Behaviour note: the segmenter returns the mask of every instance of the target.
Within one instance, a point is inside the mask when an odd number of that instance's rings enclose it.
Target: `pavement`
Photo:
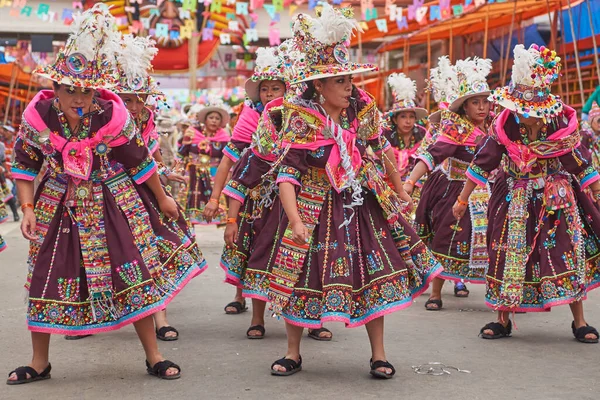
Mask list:
[[[0,383],[0,400],[136,399],[371,399],[382,398],[393,399],[460,400],[555,399],[597,399],[600,391],[600,346],[575,342],[570,330],[571,318],[568,307],[560,307],[549,313],[517,314],[514,337],[493,341],[478,338],[479,329],[486,323],[494,320],[494,314],[483,305],[483,286],[468,285],[472,295],[467,300],[452,297],[451,284],[445,287],[444,310],[437,312],[426,311],[423,307],[427,294],[418,299],[412,307],[386,317],[386,349],[388,358],[397,369],[396,377],[388,381],[373,380],[368,373],[369,346],[364,328],[347,329],[341,324],[328,324],[335,336],[332,342],[318,342],[307,338],[302,345],[303,371],[289,377],[273,377],[268,373],[271,363],[285,354],[286,346],[284,323],[275,319],[267,319],[265,340],[247,340],[244,334],[250,322],[251,313],[232,316],[223,314],[223,306],[233,298],[234,288],[223,282],[223,273],[218,264],[222,243],[222,231],[214,227],[197,228],[199,243],[209,264],[209,269],[191,282],[169,306],[169,321],[180,331],[180,341],[160,343],[163,355],[182,366],[182,378],[176,381],[161,381],[145,373],[143,352],[132,326],[113,332],[75,341],[66,341],[60,336],[53,337],[51,346],[52,380],[12,387]],[[30,360],[30,338],[25,325],[24,284],[26,273],[27,243],[21,236],[18,224],[11,222],[0,225],[0,232],[10,246],[0,257],[0,373],[6,373]],[[472,372],[467,373],[452,372],[441,376],[419,375],[411,367],[436,361]],[[591,293],[586,304],[586,319],[600,329],[600,291]]]

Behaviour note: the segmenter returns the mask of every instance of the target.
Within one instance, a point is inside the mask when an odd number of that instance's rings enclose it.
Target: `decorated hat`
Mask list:
[[[590,121],[590,123],[596,118],[600,117],[600,106],[594,101],[590,110],[588,113],[588,121]]]
[[[119,75],[118,84],[111,90],[117,93],[128,93],[154,95],[163,95],[158,89],[158,85],[149,74],[152,69],[152,61],[158,51],[153,40],[148,38],[139,36],[135,37],[130,34],[122,36],[121,46],[117,55],[117,64]]]
[[[561,100],[550,92],[552,83],[558,78],[561,67],[560,58],[556,56],[556,52],[533,44],[527,49],[520,43],[514,47],[514,64],[512,70],[512,77],[510,85],[493,90],[489,99],[506,108],[527,117],[541,118],[545,121],[562,115],[563,109],[563,104]]]
[[[416,92],[417,87],[415,81],[409,78],[404,73],[393,73],[388,76],[387,82],[391,89],[395,100],[391,110],[389,110],[389,117],[393,118],[397,113],[405,111],[411,111],[415,113],[417,121],[425,118],[429,115],[426,109],[418,107],[415,102]]]
[[[299,69],[291,84],[336,76],[354,74],[376,70],[378,68],[371,64],[359,64],[350,62],[349,41],[354,29],[360,29],[358,23],[353,17],[353,11],[349,9],[336,9],[324,2],[320,11],[315,18],[305,14],[300,14],[296,17],[293,27],[294,39],[297,47],[304,55],[306,68]]]
[[[115,64],[115,54],[119,49],[121,36],[116,27],[116,21],[105,5],[99,3],[74,18],[71,26],[71,33],[64,48],[60,50],[53,64],[36,69],[35,73],[58,83],[77,87],[94,89],[114,87],[118,79]]]
[[[279,56],[279,52],[277,47],[262,47],[257,49],[256,54],[257,54],[254,72],[251,78],[245,82],[245,86],[246,96],[251,100],[256,103],[260,101],[259,87],[261,82],[267,80],[280,81],[284,80],[282,75],[281,66],[281,60]]]
[[[476,57],[457,61],[455,67],[458,80],[458,98],[451,102],[449,109],[450,111],[457,112],[465,101],[472,97],[481,96],[489,96],[491,92],[487,81],[487,77],[491,71],[493,62],[489,59],[484,59]]]
[[[442,56],[438,58],[438,66],[430,70],[430,78],[427,82],[427,90],[431,92],[435,100],[438,104],[439,110],[431,114],[429,117],[430,122],[439,124],[442,110],[448,109],[449,105],[459,97],[458,87],[459,87],[458,78],[455,67],[451,63],[448,56]]]
[[[209,95],[208,101],[197,113],[197,119],[200,123],[204,123],[208,114],[215,112],[219,113],[222,119],[221,123],[221,127],[224,128],[230,120],[229,110],[227,106],[223,103],[222,98],[214,95]],[[195,111],[195,107],[193,105],[190,110],[190,116],[194,117],[193,116],[193,111]]]

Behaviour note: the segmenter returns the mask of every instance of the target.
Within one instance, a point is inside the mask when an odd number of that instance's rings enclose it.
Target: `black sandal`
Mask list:
[[[233,301],[226,305],[224,309],[226,314],[231,315],[233,315],[240,314],[248,310],[248,309],[245,302],[243,303],[242,303],[238,301]],[[230,308],[231,307],[235,308],[235,311],[229,311],[226,309]]]
[[[470,297],[469,296],[470,292],[467,288],[465,284],[462,282],[457,282],[454,287],[454,293],[455,297],[464,298]],[[459,292],[464,292],[467,294],[459,294]]]
[[[331,333],[331,331],[326,328],[322,327],[321,328],[312,330],[310,328],[308,331],[308,337],[318,341],[331,341],[333,337],[333,334],[329,337],[320,337],[321,333]]]
[[[170,326],[164,326],[156,330],[156,336],[159,340],[166,341],[174,341],[178,340],[179,336],[179,332],[174,327]],[[165,335],[170,332],[175,332],[177,336],[169,337]]]
[[[594,327],[587,325],[579,328],[575,328],[575,324],[573,320],[571,328],[572,327],[573,334],[578,341],[583,343],[587,343],[594,344],[599,342],[599,338],[600,336],[598,332]],[[587,339],[585,335],[594,334],[596,337],[596,339]]]
[[[176,364],[168,360],[157,362],[154,366],[150,366],[149,362],[146,360],[147,373],[153,376],[155,376],[161,379],[169,380],[173,380],[181,378],[181,368]],[[178,373],[174,375],[167,375],[167,370],[170,368],[176,368],[178,371]]]
[[[373,362],[371,358],[370,363],[370,369],[371,367],[370,373],[373,377],[381,379],[390,379],[394,376],[396,371],[392,364],[387,361],[379,360]],[[378,368],[385,368],[393,370],[390,374],[378,370]]]
[[[428,299],[425,305],[426,310],[431,311],[439,311],[442,309],[443,303],[441,299]],[[432,305],[430,304],[437,305],[437,307],[435,308],[431,308],[427,306]]]
[[[93,335],[89,334],[85,334],[87,335],[66,335],[64,336],[65,340],[79,340]]]
[[[265,331],[266,333],[264,326],[260,325],[255,325],[250,327],[249,327],[246,333],[247,338],[250,339],[263,339],[265,335]],[[258,336],[255,336],[249,335],[250,331],[258,331],[262,334]]]
[[[300,355],[298,363],[294,360],[285,358],[285,357],[278,360],[274,362],[271,366],[271,374],[277,376],[287,376],[292,375],[302,370],[302,358]],[[286,371],[277,371],[272,368],[277,365],[284,367]]]
[[[31,367],[27,366],[23,366],[19,367],[12,371],[8,374],[9,378],[15,372],[17,379],[13,380],[7,379],[7,385],[16,385],[29,383],[37,381],[50,379],[51,377],[50,370],[51,372],[51,364],[47,364],[49,365],[39,374]],[[27,374],[31,375],[27,378]]]
[[[480,331],[480,336],[484,339],[497,339],[505,337],[510,337],[512,332],[512,323],[509,319],[508,325],[506,327],[498,322],[494,322],[486,324]],[[487,330],[493,330],[493,335],[485,334],[484,331]]]

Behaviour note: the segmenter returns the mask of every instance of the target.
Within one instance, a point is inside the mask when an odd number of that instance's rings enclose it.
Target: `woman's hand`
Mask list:
[[[173,198],[169,196],[164,196],[163,200],[159,200],[159,207],[162,212],[169,220],[169,222],[176,220],[179,216],[179,212],[177,204]]]
[[[227,248],[234,248],[235,246],[235,241],[238,234],[238,224],[236,223],[227,223],[224,234],[224,239],[227,246]]]
[[[307,245],[309,238],[308,229],[300,219],[299,221],[292,223],[291,227],[292,231],[292,238],[295,243],[299,245]]]
[[[29,208],[25,208],[22,213],[24,213],[23,218],[21,225],[21,230],[23,237],[29,240],[33,241],[37,240],[36,231],[36,217],[33,209]]]
[[[465,214],[468,204],[467,202],[460,202],[457,200],[454,205],[453,204],[452,210],[454,217],[458,220],[462,219],[462,218]]]
[[[186,181],[185,177],[177,173],[173,172],[171,172],[166,176],[168,180],[170,180],[181,183],[186,183]]]
[[[218,202],[214,201],[209,201],[205,206],[203,213],[203,217],[209,222],[217,215],[219,209],[219,205]]]
[[[411,183],[407,182],[405,182],[403,186],[403,188],[407,195],[410,196],[412,195],[414,188],[414,187]]]

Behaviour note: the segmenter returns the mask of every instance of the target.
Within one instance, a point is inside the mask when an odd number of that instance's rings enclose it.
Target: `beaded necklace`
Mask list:
[[[521,142],[525,145],[529,145],[531,142],[529,138],[529,136],[531,133],[531,128],[530,128],[524,124],[519,124],[519,130],[521,137]],[[547,136],[547,131],[548,129],[546,124],[544,124],[540,129],[537,140],[535,141],[545,141]]]
[[[347,110],[345,109],[344,108],[340,114],[340,124],[343,129],[348,130],[350,127],[349,119],[347,114]]]
[[[82,116],[73,133],[71,130],[67,119],[65,115],[58,106],[57,100],[54,101],[53,107],[57,113],[59,121],[61,125],[63,136],[70,141],[75,142],[75,141],[84,139],[88,137],[91,127],[92,117],[98,110],[94,110]],[[96,105],[95,99],[92,105]]]
[[[397,134],[398,138],[398,149],[403,150],[408,148],[409,149],[413,149],[416,144],[416,140],[414,135],[411,131],[410,136],[410,138],[409,145],[407,146],[402,136]]]

